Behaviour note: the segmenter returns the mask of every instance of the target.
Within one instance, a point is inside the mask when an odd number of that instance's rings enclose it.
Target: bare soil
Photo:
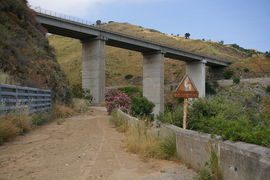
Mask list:
[[[11,180],[15,179],[26,180],[34,179],[39,180],[78,180],[82,179],[89,180],[103,179],[116,180],[134,180],[138,179],[149,180],[166,179],[189,180],[196,175],[193,171],[178,163],[169,161],[152,159],[145,162],[136,155],[126,152],[123,142],[124,138],[124,134],[117,132],[109,123],[109,116],[104,112],[96,110],[92,110],[91,112],[81,115],[66,119],[60,125],[55,122],[50,123],[34,130],[24,136],[19,136],[13,141],[0,146],[0,180]]]

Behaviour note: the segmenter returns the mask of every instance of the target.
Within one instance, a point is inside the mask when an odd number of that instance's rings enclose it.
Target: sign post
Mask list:
[[[173,92],[174,97],[179,98],[184,98],[184,102],[183,117],[183,129],[186,129],[187,125],[188,106],[188,98],[198,98],[199,96],[199,94],[192,80],[191,79],[188,75],[185,75],[176,89],[174,93]]]
[[[183,119],[183,129],[186,129],[187,113],[188,113],[188,98],[184,98],[184,104]]]

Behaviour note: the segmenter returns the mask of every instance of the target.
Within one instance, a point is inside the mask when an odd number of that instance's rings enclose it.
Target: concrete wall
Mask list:
[[[268,148],[256,145],[240,142],[235,143],[227,141],[222,141],[219,136],[213,137],[209,134],[196,132],[196,131],[187,130],[171,125],[161,124],[159,130],[159,136],[176,136],[176,145],[177,155],[181,162],[185,163],[196,171],[200,171],[205,168],[205,163],[209,161],[211,151],[215,152],[218,157],[222,176],[224,180],[270,180],[270,148]],[[123,117],[128,120],[137,122],[137,119],[128,115],[124,113],[119,110],[118,115]]]
[[[215,152],[219,159],[220,166],[222,175],[224,180],[270,180],[270,149],[256,145],[240,142],[235,143],[228,141],[222,141],[220,137],[213,137],[209,134],[201,133],[195,131],[187,130],[170,125],[162,125],[161,129],[164,129],[161,131],[168,131],[168,133],[174,132],[176,136],[177,154],[179,158],[183,163],[187,164],[195,170],[199,171],[205,168],[205,164],[209,159],[211,150]]]

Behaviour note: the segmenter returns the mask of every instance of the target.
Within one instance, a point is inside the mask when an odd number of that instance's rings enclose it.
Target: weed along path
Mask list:
[[[190,180],[195,174],[193,171],[188,169],[181,164],[169,161],[152,159],[147,161],[143,161],[136,155],[125,151],[123,141],[125,138],[124,134],[117,132],[109,123],[109,118],[104,111],[93,110],[86,114],[72,117],[60,122],[53,122],[36,129],[24,136],[19,136],[13,141],[0,146],[0,180],[11,180],[15,179],[26,180],[34,179],[41,180],[85,180],[107,179],[110,180],[134,180],[138,179],[147,180],[161,180],[165,179]]]

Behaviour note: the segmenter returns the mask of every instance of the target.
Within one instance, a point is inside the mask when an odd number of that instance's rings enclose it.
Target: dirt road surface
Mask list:
[[[162,160],[150,160],[145,162],[136,155],[126,151],[123,144],[124,134],[118,132],[109,124],[108,117],[104,111],[92,110],[92,112],[66,119],[60,126],[55,122],[50,123],[34,130],[24,136],[19,136],[13,141],[0,146],[0,180],[86,180],[106,179],[111,180],[135,180],[139,179],[144,180],[175,180],[190,180],[195,174],[193,171],[178,163]]]

